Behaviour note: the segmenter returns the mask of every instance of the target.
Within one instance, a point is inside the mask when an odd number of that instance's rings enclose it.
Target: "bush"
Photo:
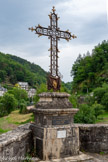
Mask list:
[[[103,95],[101,103],[104,105],[106,111],[108,111],[108,92]]]
[[[5,93],[3,97],[1,98],[0,99],[0,117],[2,117],[9,114],[10,112],[11,114],[11,110],[12,112],[15,108],[16,110],[17,105],[17,101],[14,97],[14,95],[6,93]]]
[[[4,109],[3,103],[0,102],[0,117],[2,117],[6,115],[8,115],[8,113],[5,108]]]
[[[4,110],[6,110],[8,114],[12,112],[10,111],[14,111],[12,110],[16,109],[17,105],[17,101],[14,96],[14,95],[7,93],[6,92],[1,100],[2,105],[3,103]]]
[[[101,87],[99,87],[94,90],[94,97],[93,95],[94,99],[94,103],[96,100],[97,103],[103,105],[104,106],[106,111],[108,111],[108,84],[103,84],[103,86]]]
[[[13,94],[16,99],[19,100],[23,99],[27,101],[28,97],[28,96],[27,92],[23,89],[14,87],[13,89],[8,91],[8,93]]]
[[[103,87],[99,87],[94,90],[94,95],[93,95],[95,100],[99,103],[101,104],[101,102],[102,98],[105,93],[105,89]]]
[[[100,115],[104,113],[104,106],[100,104],[95,103],[95,104],[92,105],[92,109],[93,108],[95,112],[95,116],[96,118]]]
[[[80,104],[79,112],[75,115],[74,119],[75,123],[87,123],[85,124],[89,123],[91,123],[89,124],[95,123],[96,118],[95,117],[95,113],[94,109],[86,104],[82,104],[81,106]]]
[[[19,109],[19,113],[23,114],[27,114],[28,112],[27,107],[27,103],[22,99],[21,101],[20,99],[19,107],[20,111]]]

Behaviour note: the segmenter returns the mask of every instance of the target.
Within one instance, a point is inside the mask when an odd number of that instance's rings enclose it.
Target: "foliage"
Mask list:
[[[95,101],[99,104],[103,105],[105,110],[108,111],[108,84],[103,84],[102,87],[97,87],[99,88],[94,89],[94,93],[93,98],[94,96],[94,101]]]
[[[5,129],[5,130],[1,128],[0,129],[0,134],[8,132],[10,129]]]
[[[72,82],[68,82],[66,83],[62,82],[61,85],[61,90],[59,91],[64,92],[71,93],[72,89]]]
[[[4,54],[0,52],[0,82],[7,84],[8,83],[15,84],[19,81],[27,82],[33,87],[38,86],[42,83],[45,83],[46,81],[46,76],[47,74],[40,66],[36,65],[16,56],[11,55],[7,54]]]
[[[105,109],[108,113],[108,92],[107,92],[103,95],[102,100],[102,102],[101,102],[105,108]]]
[[[1,100],[0,101],[0,117],[8,114],[12,112],[10,111],[13,111],[17,106],[17,101],[14,96],[13,94],[5,93]]]
[[[95,103],[95,104],[92,105],[92,110],[93,108],[95,112],[95,116],[96,118],[100,115],[104,113],[104,106],[100,104]]]
[[[19,101],[22,99],[24,99],[26,102],[28,98],[28,95],[26,91],[26,90],[20,88],[14,87],[14,88],[8,91],[8,93],[13,94],[15,98]]]
[[[24,114],[28,113],[27,106],[27,104],[25,100],[23,99],[21,100],[20,101],[19,108],[20,108],[19,112],[20,114]]]
[[[78,107],[78,103],[76,95],[74,95],[72,94],[69,98],[69,100],[72,104],[74,108],[77,108]]]
[[[72,86],[73,92],[77,92],[76,91],[80,93],[82,92],[85,93],[91,92],[94,88],[102,86],[103,83],[107,83],[108,81],[108,41],[103,41],[103,42],[94,48],[91,55],[90,54],[89,52],[85,53],[87,54],[83,56],[79,55],[73,66],[71,71],[71,75],[73,78]]]
[[[0,117],[2,117],[8,114],[8,113],[2,102],[2,100],[0,100]]]
[[[95,117],[95,113],[94,109],[89,106],[86,104],[82,104],[81,106],[80,104],[79,111],[75,116],[74,119],[75,123],[91,123],[89,124],[95,123],[96,118]]]
[[[108,124],[108,112],[104,112],[103,114],[99,115],[97,119],[96,118],[96,123],[104,123]]]
[[[43,92],[48,92],[46,84],[41,84],[37,90],[35,97],[34,95],[34,99],[35,105],[39,100],[39,96],[37,95]]]

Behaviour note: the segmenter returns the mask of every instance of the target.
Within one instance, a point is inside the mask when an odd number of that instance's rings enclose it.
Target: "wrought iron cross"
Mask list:
[[[72,36],[71,33],[70,34],[69,30],[65,31],[60,30],[60,28],[58,28],[58,20],[59,18],[55,12],[55,8],[54,6],[50,15],[48,15],[50,19],[50,26],[47,27],[49,28],[43,27],[39,25],[37,27],[33,28],[34,27],[29,28],[29,30],[34,31],[35,31],[37,35],[38,33],[38,37],[39,36],[45,35],[43,36],[48,36],[48,39],[49,37],[51,43],[50,47],[49,51],[50,49],[50,75],[48,77],[48,89],[53,89],[54,91],[59,90],[60,90],[60,77],[58,73],[58,51],[59,53],[58,46],[58,40],[60,40],[60,38],[65,39],[68,41],[72,39],[70,38],[78,38],[73,34]]]

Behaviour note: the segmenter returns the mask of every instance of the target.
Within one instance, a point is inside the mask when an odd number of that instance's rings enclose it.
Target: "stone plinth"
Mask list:
[[[78,109],[72,108],[72,104],[69,102],[68,98],[70,95],[66,93],[61,93],[54,92],[50,93],[42,93],[39,95],[40,99],[38,103],[36,104],[36,108],[33,108],[31,109],[34,114],[35,118],[35,122],[37,126],[51,127],[61,125],[72,125],[74,121],[73,120],[74,115],[77,113]]]
[[[36,108],[32,108],[31,110],[34,114],[35,118],[35,123],[31,127],[33,131],[34,137],[34,144],[36,147],[36,152],[39,157],[44,160],[62,158],[60,157],[65,157],[79,154],[79,128],[74,126],[74,122],[73,118],[76,113],[77,113],[78,109],[74,109],[68,99],[70,95],[66,93],[63,93],[54,92],[50,93],[42,93],[39,95],[40,99],[38,103],[36,104]]]

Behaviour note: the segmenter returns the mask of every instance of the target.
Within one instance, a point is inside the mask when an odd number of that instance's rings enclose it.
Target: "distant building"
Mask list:
[[[7,91],[7,89],[3,87],[2,88],[0,84],[0,96],[3,96]]]
[[[24,90],[28,91],[29,87],[28,83],[26,82],[18,82],[18,85],[22,88],[20,89],[24,89]]]
[[[30,90],[29,88],[28,95],[29,98],[35,96],[36,92],[36,89],[32,88]]]

